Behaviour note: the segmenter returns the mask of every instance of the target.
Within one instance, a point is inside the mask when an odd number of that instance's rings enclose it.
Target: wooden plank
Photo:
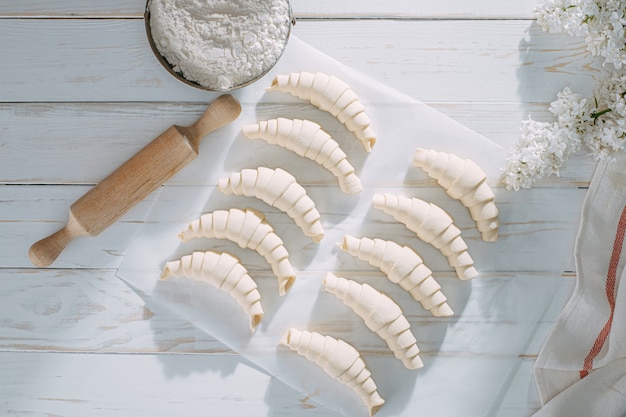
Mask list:
[[[256,415],[291,416],[295,415],[330,416],[334,415],[275,379],[262,372],[248,362],[236,356],[208,355],[195,355],[103,354],[89,355],[70,353],[26,353],[0,352],[0,402],[3,410],[11,415],[37,415],[92,416],[131,415],[139,417],[174,415],[206,416],[209,409],[212,415]]]
[[[319,30],[313,23],[300,26],[294,33],[314,47],[338,60],[363,72],[373,78],[423,101],[455,101],[551,102],[562,88],[568,85],[583,93],[588,93],[594,76],[599,71],[590,62],[584,43],[570,37],[545,34],[533,21],[440,21],[390,22],[346,21],[335,31],[334,24],[324,26],[325,30]]]
[[[0,117],[6,127],[1,136],[4,162],[0,176],[5,182],[32,183],[81,183],[94,184],[107,175],[145,145],[173,124],[187,125],[193,123],[206,108],[206,104],[122,103],[19,103],[2,105],[0,112]]]
[[[100,410],[117,409],[143,416],[145,404],[156,401],[139,387],[149,386],[151,395],[159,397],[159,409],[170,407],[171,396],[160,397],[159,392],[177,392],[175,404],[210,404],[218,410],[221,406],[231,410],[235,405],[220,402],[210,394],[199,396],[194,391],[198,384],[213,387],[217,384],[232,391],[228,398],[238,396],[240,402],[254,401],[248,382],[259,388],[258,374],[241,376],[241,366],[248,366],[246,361],[233,355],[220,344],[158,306],[147,303],[113,277],[113,271],[8,271],[2,279],[3,292],[0,313],[2,341],[0,357],[4,371],[0,380],[0,398],[6,399],[7,408],[18,412],[68,406],[64,401]],[[453,330],[452,322],[439,323],[410,314],[409,319],[417,326],[424,357],[431,362],[437,356],[437,363],[456,361],[461,363],[485,359],[497,353],[478,350],[467,342],[456,347],[462,349],[455,352],[455,338],[449,333],[442,344],[440,335]],[[525,410],[538,407],[532,393],[531,369],[533,360],[523,354],[519,364],[512,369],[500,392],[494,396],[493,415],[521,416]],[[479,328],[504,332],[513,317],[505,309],[487,317],[480,312],[473,321],[471,308],[458,324],[467,332],[476,332]],[[346,338],[355,339],[355,330],[339,319],[325,329]],[[287,391],[280,395],[271,388],[271,404],[301,397],[281,385]],[[143,355],[76,355],[84,352],[139,352]],[[103,388],[95,380],[107,384],[110,379],[119,381],[103,395],[93,396]],[[358,338],[368,356],[377,354],[380,347],[368,345]],[[133,406],[128,402],[125,393],[132,386]],[[186,355],[151,355],[150,352],[186,353]],[[80,414],[83,409],[79,407],[65,412]],[[176,376],[176,389],[172,388],[172,375]],[[57,384],[45,383],[52,376]],[[45,352],[66,352],[62,356]],[[449,286],[448,277],[441,284]],[[193,396],[193,401],[187,400],[186,395]],[[208,355],[188,355],[201,352]],[[85,379],[84,375],[98,376]]]
[[[54,186],[50,187],[28,186],[0,186],[0,198],[2,202],[0,213],[1,246],[5,255],[1,257],[0,267],[33,267],[28,258],[28,250],[34,242],[60,229],[67,220],[70,205],[91,187],[84,186]],[[94,267],[105,268],[116,268],[122,261],[125,249],[130,243],[154,200],[148,199],[132,209],[116,223],[96,237],[81,237],[69,244],[66,252],[74,256],[63,256],[55,265],[56,267],[75,268]]]
[[[146,305],[141,298],[118,279],[113,270],[60,270],[56,271],[36,270],[12,270],[2,269],[0,275],[4,290],[2,306],[0,312],[2,326],[0,351],[45,351],[82,352],[86,351],[145,352],[174,352],[178,351],[229,354],[230,350],[209,336],[194,329],[191,324],[177,318],[161,308]]]
[[[147,353],[201,353],[213,355],[234,355],[229,348],[151,299],[140,296],[115,276],[115,271],[94,269],[82,270],[33,270],[0,268],[0,282],[3,288],[0,301],[0,351]],[[524,347],[526,334],[512,335],[514,328],[529,333],[535,325],[516,310],[502,308],[491,298],[494,292],[528,291],[532,283],[548,279],[548,275],[538,274],[515,278],[506,273],[486,274],[484,283],[474,287],[469,283],[462,283],[450,274],[439,273],[437,278],[447,295],[451,304],[460,308],[470,291],[489,302],[491,310],[487,312],[476,302],[465,306],[462,316],[449,319],[433,318],[404,293],[373,271],[352,272],[339,269],[342,275],[374,285],[395,298],[414,327],[423,355],[434,358],[449,357],[487,357],[512,344]],[[353,315],[328,296],[319,308],[337,312],[335,319],[321,324],[323,331],[345,339],[364,347],[370,355],[383,356],[389,353],[385,345],[378,342],[362,324],[355,323]],[[467,334],[488,336],[490,334],[512,334],[508,341],[499,346],[487,346],[479,337],[469,340]],[[275,284],[270,272],[251,270],[264,295]],[[319,274],[314,271],[301,274],[302,279],[313,279]],[[537,351],[525,350],[524,354],[529,357]],[[542,318],[544,324],[555,317]]]
[[[356,20],[352,21],[303,21],[294,28],[294,35],[338,60],[400,91],[424,101],[453,102],[550,102],[564,86],[570,85],[576,90],[588,89],[597,71],[590,63],[583,43],[564,36],[547,35],[529,21],[429,21]],[[0,39],[0,50],[5,58],[0,65],[0,71],[5,75],[0,82],[0,102],[58,101],[206,101],[207,94],[180,83],[161,68],[147,45],[142,20],[48,20],[6,19],[2,21],[5,36]]]
[[[565,189],[540,188],[527,192],[503,192],[499,198],[502,214],[501,238],[495,247],[482,242],[466,209],[458,203],[450,200],[443,191],[436,187],[422,187],[416,188],[397,186],[377,190],[425,197],[448,210],[463,231],[465,240],[470,242],[482,267],[490,271],[565,271],[574,269],[572,257],[574,239],[578,227],[580,208],[587,190],[575,188]],[[229,208],[233,206],[254,207],[265,212],[277,231],[288,244],[297,265],[306,265],[317,250],[286,215],[253,198],[224,196],[213,188],[175,187],[162,187],[159,194],[135,207],[118,222],[98,236],[80,238],[69,246],[54,266],[60,268],[76,267],[85,268],[114,268],[120,265],[126,250],[136,237],[135,233],[143,229],[143,233],[160,232],[164,224],[175,222],[183,226],[204,211]],[[0,256],[0,267],[33,267],[27,256],[28,249],[32,243],[60,228],[67,219],[67,209],[88,188],[71,186],[0,186],[0,197],[3,201],[0,226],[0,246],[4,248]],[[434,257],[431,269],[448,270],[447,263],[429,245],[418,242],[413,233],[384,213],[370,210],[365,216],[337,210],[348,201],[333,187],[308,185],[307,191],[320,211],[323,225],[327,228],[340,228],[347,233],[357,233],[374,236],[392,234],[404,242],[419,245],[415,248]],[[196,196],[212,196],[204,203],[195,201]],[[200,212],[188,213],[188,204],[200,208]],[[255,258],[256,265],[265,265],[261,258]],[[496,248],[500,256],[490,256]],[[551,255],[545,254],[546,247],[553,251]],[[534,211],[531,219],[525,209]],[[555,247],[552,242],[560,242]]]
[[[29,270],[0,268],[0,282],[4,290],[0,297],[0,351],[147,353],[200,353],[212,355],[235,355],[229,348],[151,299],[139,295],[115,276],[115,271],[94,269],[84,270]],[[370,283],[385,291],[400,303],[416,332],[422,354],[431,358],[497,355],[499,350],[514,342],[521,352],[521,357],[533,359],[542,343],[537,344],[537,334],[550,328],[558,316],[558,311],[538,317],[539,322],[531,322],[519,311],[498,307],[498,303],[488,297],[490,292],[529,291],[533,282],[550,279],[549,274],[538,274],[512,279],[510,274],[498,273],[484,277],[491,282],[470,288],[472,284],[459,282],[450,274],[438,273],[437,278],[453,306],[459,307],[470,291],[489,302],[490,312],[475,303],[465,306],[462,316],[449,319],[433,318],[394,285],[385,283],[380,274],[368,270],[356,272],[338,269],[342,275]],[[353,324],[352,315],[330,298],[319,308],[338,312],[334,321],[321,324],[324,331],[363,346],[370,355],[388,355],[386,347],[377,343],[363,326]],[[500,346],[487,346],[477,337],[470,340],[464,335],[510,334],[514,329],[523,329],[524,334],[513,335]],[[275,283],[273,277],[267,271],[252,271],[264,292]],[[558,282],[555,291],[558,296],[569,289],[568,282]],[[317,272],[306,272],[302,279],[317,276]]]
[[[189,416],[202,416],[208,408],[214,413],[235,413],[243,415],[255,415],[266,412],[276,416],[306,415],[311,416],[335,416],[276,379],[258,371],[255,366],[237,356],[203,355],[121,355],[99,354],[95,355],[46,353],[25,353],[1,352],[0,359],[3,372],[0,378],[0,395],[5,411],[18,415],[41,414],[108,416],[112,413],[138,416],[177,415],[183,410]],[[495,403],[489,415],[512,417],[527,416],[539,407],[532,380],[532,361],[522,359],[500,403]]]
[[[0,269],[0,280],[3,289],[0,307],[0,351],[105,352],[131,353],[136,352],[202,353],[221,355],[235,355],[232,351],[209,335],[200,331],[190,323],[177,317],[162,307],[142,298],[116,277],[114,270],[93,269],[85,270]]]
[[[422,0],[393,0],[382,3],[375,0],[346,0],[339,2],[327,0],[313,2],[302,0],[291,0],[292,9],[297,18],[435,18],[473,19],[498,18],[504,19],[533,17],[532,11],[536,3],[530,0],[515,2],[486,1],[467,2],[456,0],[433,2]],[[145,0],[134,0],[130,1],[118,0],[104,2],[73,0],[62,1],[58,0],[42,2],[35,0],[4,0],[0,6],[0,16],[7,17],[127,17],[141,18]]]
[[[6,184],[95,184],[172,124],[187,125],[193,123],[206,107],[205,103],[159,103],[20,103],[0,104],[0,123],[3,127],[0,138],[3,162],[0,166],[0,182]],[[519,103],[448,103],[436,102],[429,105],[492,140],[506,147],[512,146],[518,140],[520,121],[528,117],[526,107]],[[206,138],[201,148],[201,154],[210,153],[216,158],[225,157],[229,147],[239,143],[243,146],[257,146],[237,137],[243,120],[253,121],[289,114],[299,117],[316,117],[310,105],[299,103],[284,104],[270,103],[255,105],[245,102],[240,121],[233,122],[233,130],[220,131]],[[551,177],[540,183],[539,186],[587,186],[596,162],[581,153],[581,157],[573,158],[559,178]],[[170,180],[170,184],[212,183],[210,178],[191,169],[184,169]],[[550,120],[546,103],[529,105],[534,120]],[[270,153],[276,150],[267,148],[265,152]],[[349,148],[353,155],[358,149]]]
[[[526,0],[518,2],[467,2],[456,0],[447,0],[439,2],[431,2],[423,0],[412,1],[408,0],[393,0],[385,3],[375,0],[368,0],[355,2],[351,1],[342,1],[324,0],[313,2],[302,0],[292,0],[291,4],[296,15],[305,18],[402,18],[449,19],[493,19],[530,18],[534,17],[533,10],[536,5],[534,1]]]
[[[42,2],[38,0],[5,0],[0,5],[0,17],[52,18],[64,18],[73,17],[85,18],[96,17],[100,18],[104,17],[111,18],[139,18],[143,16],[143,12],[146,2],[145,0],[116,0],[104,2],[79,0],[55,0]]]

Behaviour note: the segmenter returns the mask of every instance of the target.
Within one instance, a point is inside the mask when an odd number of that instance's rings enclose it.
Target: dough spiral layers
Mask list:
[[[315,332],[301,331],[291,327],[281,339],[280,343],[295,351],[300,355],[320,366],[328,375],[351,388],[356,392],[368,408],[371,417],[381,408],[385,401],[378,392],[376,384],[371,377],[371,373],[357,350],[351,345],[342,340]]]
[[[441,287],[433,277],[432,272],[423,262],[422,258],[408,246],[402,246],[392,241],[378,239],[360,238],[346,235],[341,242],[341,248],[361,260],[366,261],[371,265],[377,267],[386,274],[390,281],[398,285],[406,291],[427,310],[435,316],[452,316],[453,312],[447,303],[447,298],[441,291]]]
[[[220,179],[218,183],[218,189],[223,193],[259,198],[266,203],[285,212],[291,217],[306,236],[310,237],[316,242],[321,241],[324,236],[324,230],[321,224],[320,215],[313,202],[304,189],[291,174],[280,168],[274,169],[263,167],[255,169],[246,169],[232,174],[228,177]]]
[[[384,340],[397,359],[401,360],[404,366],[409,369],[417,369],[423,367],[423,363],[419,355],[419,349],[415,338],[410,329],[410,325],[400,308],[392,299],[366,284],[360,284],[352,280],[336,276],[329,272],[324,279],[323,284],[326,291],[333,294],[362,318],[369,329],[377,334]]]
[[[255,250],[269,263],[278,280],[279,294],[284,295],[292,286],[296,278],[295,273],[289,259],[289,255],[283,244],[282,239],[275,233],[273,227],[266,222],[263,214],[256,210],[250,208],[243,210],[236,208],[232,208],[228,210],[218,210],[203,215],[189,224],[186,229],[180,232],[177,236],[184,242],[203,237],[210,238],[227,239],[237,243],[240,247]]]
[[[472,218],[476,223],[478,229],[481,233],[482,239],[486,241],[496,241],[498,237],[498,231],[499,223],[498,218],[499,212],[495,202],[495,196],[491,188],[486,181],[487,177],[483,170],[471,159],[463,159],[454,154],[417,148],[413,155],[413,164],[421,168],[432,178],[436,179],[439,185],[443,187],[451,198],[458,200],[468,209]]]
[[[159,279],[164,280],[174,277],[183,277],[208,283],[216,288],[226,292],[243,308],[250,318],[250,329],[254,330],[261,320],[264,314],[261,304],[261,296],[254,281],[249,275],[246,269],[236,257],[226,252],[220,253],[209,251],[202,252],[196,251],[190,255],[186,255],[178,260],[167,262]]]
[[[471,279],[478,275],[471,257],[468,252],[468,247],[462,238],[460,229],[454,225],[451,217],[442,209],[436,205],[419,199],[386,193],[385,195],[378,194],[374,196],[373,201],[374,207],[383,211],[402,223],[410,230],[416,233],[418,238],[440,250],[443,255],[447,257],[449,264],[455,268],[458,278],[464,280]]]
[[[328,170],[337,177],[342,191],[349,194],[354,194],[363,191],[360,179],[356,176],[354,167],[349,162],[346,155],[337,142],[316,123],[308,120],[279,118],[243,126],[242,131],[245,136],[250,139],[262,139],[271,144],[275,144],[292,151],[298,155],[313,160]]]
[[[279,91],[290,94],[301,99],[309,100],[312,104],[320,109],[328,112],[334,116],[350,130],[361,142],[367,152],[371,152],[376,140],[376,136],[371,127],[371,121],[357,95],[347,83],[332,75],[328,75],[320,72],[314,73],[303,71],[298,73],[282,74],[275,77],[267,91]]]

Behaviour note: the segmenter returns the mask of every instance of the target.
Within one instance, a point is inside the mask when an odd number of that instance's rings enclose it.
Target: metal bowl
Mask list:
[[[152,0],[147,0],[144,15],[145,29],[149,44],[155,56],[162,66],[173,76],[180,81],[188,85],[202,90],[214,92],[225,92],[232,91],[250,85],[264,76],[275,66],[282,56],[287,45],[291,32],[291,28],[296,22],[292,12],[291,6],[289,0],[285,0],[288,6],[288,17],[290,21],[287,34],[280,53],[276,58],[274,62],[261,73],[237,85],[223,89],[206,87],[194,81],[189,80],[180,72],[174,70],[172,65],[167,60],[159,51],[152,36],[150,21],[150,4]]]

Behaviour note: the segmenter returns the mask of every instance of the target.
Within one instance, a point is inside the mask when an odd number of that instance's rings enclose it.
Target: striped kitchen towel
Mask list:
[[[575,250],[577,281],[575,289],[541,350],[535,365],[535,379],[543,408],[535,414],[536,417],[551,416],[624,416],[626,411],[626,283],[619,285],[624,278],[625,257],[624,242],[626,231],[626,155],[621,154],[611,160],[603,161],[599,163],[584,201]]]

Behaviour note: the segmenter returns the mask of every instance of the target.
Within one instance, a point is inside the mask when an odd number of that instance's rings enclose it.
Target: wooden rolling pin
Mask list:
[[[49,266],[60,254],[69,242],[76,237],[85,235],[96,236],[118,219],[132,207],[161,185],[198,155],[200,141],[209,133],[228,124],[239,116],[241,109],[239,102],[232,95],[226,94],[219,97],[211,103],[201,117],[191,126],[183,127],[174,125],[161,134],[70,206],[68,223],[57,232],[33,244],[29,251],[29,256],[34,265],[41,267]]]

